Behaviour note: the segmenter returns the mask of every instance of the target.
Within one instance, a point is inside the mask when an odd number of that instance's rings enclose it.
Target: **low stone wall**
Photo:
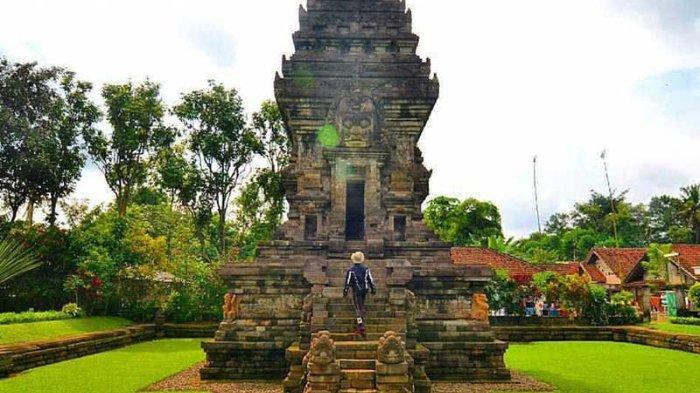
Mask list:
[[[54,340],[30,342],[0,346],[0,377],[5,377],[11,374],[16,373],[32,368],[119,348],[139,342],[151,340],[156,338],[156,325],[140,325],[108,331],[96,332]]]
[[[662,348],[678,350],[700,354],[700,336],[678,334],[631,326],[611,327],[581,326],[495,326],[493,330],[497,338],[504,341],[513,342],[558,341],[605,341],[626,342]]]
[[[215,334],[219,327],[219,323],[208,323],[186,324],[166,323],[157,327],[159,337],[172,338],[200,338],[211,339]]]
[[[491,326],[567,326],[576,325],[576,322],[567,318],[559,317],[540,317],[532,316],[534,317],[518,316],[490,316],[489,321]]]

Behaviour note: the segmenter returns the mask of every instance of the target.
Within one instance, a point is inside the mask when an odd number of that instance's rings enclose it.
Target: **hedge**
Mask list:
[[[686,317],[672,317],[669,319],[672,324],[689,325],[696,325],[700,326],[700,318]]]
[[[19,323],[36,322],[56,320],[69,319],[73,318],[73,316],[67,313],[60,311],[44,311],[40,312],[30,311],[17,313],[10,312],[8,313],[0,313],[0,325],[7,324]]]

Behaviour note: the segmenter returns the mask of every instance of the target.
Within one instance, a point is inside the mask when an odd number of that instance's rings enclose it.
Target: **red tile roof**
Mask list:
[[[549,271],[557,273],[563,275],[579,275],[580,262],[562,262],[547,264],[542,264],[536,265],[544,271]]]
[[[645,248],[593,248],[586,261],[586,265],[590,263],[594,254],[608,265],[613,272],[623,281],[641,261],[645,258],[647,251]]]
[[[452,262],[456,264],[464,264],[487,265],[496,270],[502,269],[507,271],[510,277],[515,278],[529,277],[543,270],[538,267],[521,259],[487,248],[465,247],[456,247],[451,250]]]
[[[684,244],[675,244],[671,247],[673,251],[678,253],[679,255],[677,259],[680,265],[689,273],[693,275],[696,279],[700,279],[700,274],[695,274],[695,268],[700,266],[700,245]]]
[[[598,268],[591,264],[582,264],[583,267],[586,272],[590,276],[592,281],[598,283],[606,283],[606,278],[605,276]]]

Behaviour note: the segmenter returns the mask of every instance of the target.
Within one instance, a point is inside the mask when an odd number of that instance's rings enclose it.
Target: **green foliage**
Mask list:
[[[668,244],[667,245],[651,244],[647,251],[648,260],[641,263],[651,277],[666,280],[668,277],[668,266],[669,260],[667,256],[672,252],[672,245]]]
[[[681,217],[686,221],[693,234],[693,242],[700,245],[700,184],[695,184],[681,189],[681,196],[682,204],[679,212]]]
[[[524,311],[521,304],[521,299],[524,297],[526,289],[517,283],[509,277],[507,271],[503,270],[496,270],[492,279],[486,287],[485,290],[489,304],[490,310],[499,310],[504,309],[508,315],[523,315]]]
[[[634,294],[624,290],[612,295],[610,303],[608,305],[609,320],[611,324],[618,325],[636,324],[642,321],[640,317],[639,317],[636,309],[632,305],[634,298]]]
[[[44,311],[38,312],[30,310],[25,312],[17,313],[12,312],[0,314],[0,325],[46,321],[59,320],[73,318],[73,316],[63,311]]]
[[[226,237],[226,220],[230,202],[235,190],[246,177],[253,155],[262,152],[263,147],[256,133],[247,127],[241,99],[235,89],[227,89],[222,85],[209,80],[209,88],[205,90],[197,90],[183,95],[180,103],[172,110],[189,132],[190,146],[202,185],[202,189],[214,203],[219,217],[218,224],[219,252],[222,262],[228,258],[228,247]]]
[[[700,326],[700,318],[686,317],[670,317],[669,320],[672,324],[685,325],[695,325]]]
[[[700,308],[700,283],[695,283],[690,289],[688,295],[692,302],[694,304],[696,308]]]
[[[74,318],[81,317],[85,315],[84,311],[75,303],[69,303],[65,305],[62,308],[61,312],[66,314]]]
[[[581,315],[582,319],[593,325],[608,325],[610,320],[609,319],[607,304],[607,293],[604,287],[596,284],[588,284],[588,293],[583,303],[583,307],[581,311]]]
[[[23,245],[16,241],[8,238],[0,240],[0,284],[4,283],[17,276],[39,267],[42,264],[37,259],[34,253]]]
[[[450,198],[441,196],[430,201],[425,211],[425,222],[443,241],[451,242],[457,245],[486,245],[489,237],[503,237],[500,212],[494,204],[470,198],[464,201],[460,201],[455,198]]]
[[[147,159],[150,152],[167,146],[173,142],[175,136],[173,131],[163,125],[163,117],[166,109],[160,99],[160,85],[147,81],[135,87],[131,82],[120,85],[105,85],[101,91],[107,107],[107,119],[113,131],[109,136],[98,130],[87,130],[84,135],[91,157],[103,172],[108,185],[115,195],[117,208],[120,216],[124,216],[137,188],[145,182],[148,171]]]

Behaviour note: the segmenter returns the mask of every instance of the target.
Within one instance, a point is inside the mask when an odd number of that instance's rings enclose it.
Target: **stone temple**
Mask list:
[[[415,54],[419,39],[412,31],[412,17],[403,0],[308,0],[307,8],[299,8],[300,28],[293,36],[296,51],[290,59],[283,58],[283,75],[275,78],[275,94],[294,148],[291,163],[284,171],[284,186],[289,206],[288,218],[273,241],[263,244],[254,263],[231,263],[220,271],[230,289],[225,306],[225,317],[212,342],[202,343],[208,360],[201,372],[202,379],[284,379],[284,392],[431,392],[431,380],[491,381],[511,378],[502,358],[508,344],[496,340],[489,326],[483,289],[493,273],[486,265],[458,266],[451,262],[450,245],[442,242],[423,224],[421,206],[428,194],[430,171],[425,168],[417,143],[439,95],[438,77],[431,77],[431,64]],[[364,251],[378,286],[378,295],[369,298],[366,322],[369,337],[363,341],[352,334],[356,318],[351,301],[341,296],[345,269],[350,265],[349,256],[354,251]]]

